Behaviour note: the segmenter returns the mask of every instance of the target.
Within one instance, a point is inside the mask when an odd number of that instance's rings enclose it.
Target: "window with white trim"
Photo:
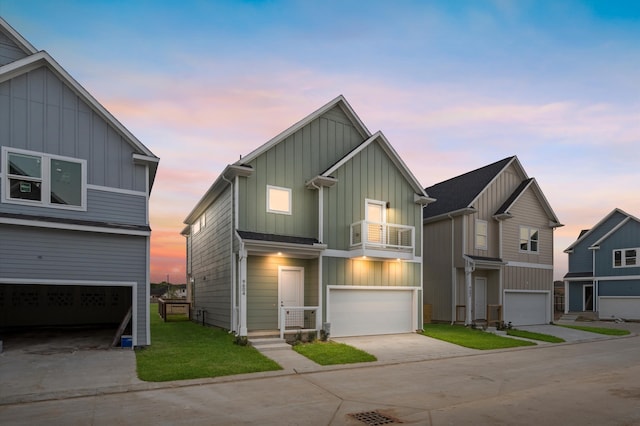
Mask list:
[[[4,175],[4,186],[2,192],[2,202],[8,203],[80,210],[86,210],[86,160],[3,147],[2,152],[2,168]]]
[[[520,226],[520,240],[519,244],[520,248],[520,252],[538,253],[539,235],[539,229],[526,226]]]
[[[192,234],[194,235],[201,231],[201,229],[205,227],[206,223],[205,214],[203,213],[192,225]]]
[[[640,266],[638,257],[638,253],[640,250],[640,248],[630,248],[626,249],[619,249],[613,250],[613,268],[628,267],[635,267]]]
[[[481,249],[486,250],[487,248],[488,234],[488,230],[487,221],[478,219],[476,219],[475,224],[475,249]]]
[[[290,188],[286,188],[268,185],[267,186],[267,212],[271,213],[284,214],[290,215],[292,212],[292,192]]]

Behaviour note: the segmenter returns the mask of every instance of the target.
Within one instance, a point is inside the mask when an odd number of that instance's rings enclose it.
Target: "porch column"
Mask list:
[[[247,273],[247,252],[243,247],[238,254],[240,254],[239,287],[240,294],[239,301],[239,336],[247,336],[247,285],[246,281]]]
[[[564,282],[564,314],[568,314],[569,310],[569,283],[566,279]]]
[[[465,325],[471,324],[472,320],[472,304],[473,300],[472,285],[472,274],[474,270],[473,264],[467,260],[465,267],[466,292],[466,306]]]

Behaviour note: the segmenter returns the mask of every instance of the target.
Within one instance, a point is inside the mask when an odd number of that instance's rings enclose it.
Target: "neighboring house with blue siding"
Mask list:
[[[564,276],[565,290],[565,313],[593,313],[601,319],[640,319],[640,219],[617,208],[606,216],[591,229],[582,231],[577,240],[564,251],[568,254],[568,273]]]
[[[186,218],[183,233],[186,239],[188,292],[194,308],[193,317],[197,321],[231,330],[241,337],[252,331],[279,330],[283,333],[295,333],[300,330],[330,329],[331,336],[383,334],[414,331],[422,327],[422,207],[432,201],[382,133],[370,133],[343,96],[339,96],[235,163],[228,165]]]
[[[132,309],[131,328],[134,346],[149,345],[149,248],[150,234],[148,205],[159,159],[120,123],[81,86],[46,51],[38,51],[0,17],[0,329],[43,326],[118,325]]]
[[[513,325],[546,324],[553,320],[553,263],[554,229],[562,226],[535,179],[529,177],[517,157],[512,156],[428,187],[424,190],[438,200],[424,208],[424,281],[425,303],[431,307],[433,321],[462,322],[466,324],[504,321]]]

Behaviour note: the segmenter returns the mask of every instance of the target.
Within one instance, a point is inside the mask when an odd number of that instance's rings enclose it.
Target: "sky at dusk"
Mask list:
[[[236,160],[342,93],[371,132],[382,131],[424,187],[516,154],[530,177],[535,177],[564,227],[555,230],[555,279],[560,279],[567,271],[567,256],[562,251],[576,239],[581,229],[589,228],[616,207],[640,217],[640,1],[447,1],[188,1],[0,0],[0,15],[39,50],[45,50],[161,160],[150,203],[152,281],[185,282],[185,247],[181,232],[183,220],[226,165]]]

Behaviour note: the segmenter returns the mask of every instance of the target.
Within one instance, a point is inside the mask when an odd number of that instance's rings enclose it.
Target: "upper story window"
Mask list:
[[[539,233],[539,229],[525,226],[520,226],[520,252],[527,252],[538,253]]]
[[[2,202],[29,205],[82,210],[86,210],[86,161],[83,160],[4,147],[2,147],[2,169],[4,173],[4,186],[2,192]]]
[[[475,249],[482,249],[487,250],[488,230],[487,221],[478,219],[476,219],[475,224]]]
[[[626,267],[635,267],[639,265],[638,261],[638,253],[640,250],[640,248],[631,248],[627,249],[619,249],[613,250],[613,268]]]
[[[204,212],[192,225],[192,234],[194,235],[201,231],[200,230],[206,226],[206,222],[205,215]]]
[[[290,215],[292,212],[292,192],[290,188],[285,188],[267,185],[267,212]]]

